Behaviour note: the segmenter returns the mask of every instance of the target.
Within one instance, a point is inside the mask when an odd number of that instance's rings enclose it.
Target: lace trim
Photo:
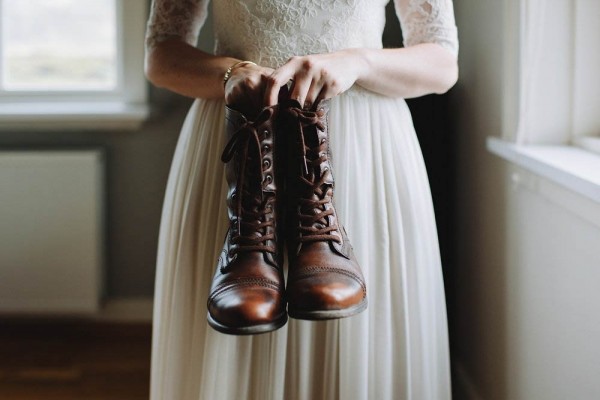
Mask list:
[[[369,47],[376,48],[381,46],[381,33],[385,22],[384,9],[387,0],[215,0],[213,7],[215,12],[215,26],[218,53],[253,59],[261,64],[276,67],[293,55],[328,52],[351,47]],[[458,42],[452,0],[394,0],[403,31],[405,46],[430,42],[439,44],[454,53],[458,54]],[[148,48],[169,37],[180,37],[188,43],[195,45],[201,27],[206,19],[209,0],[153,0],[147,28],[146,43]]]
[[[153,0],[152,4],[146,32],[146,48],[152,48],[157,43],[170,37],[179,37],[188,43],[195,46],[197,42],[199,32],[207,17],[207,12],[208,0]]]
[[[458,55],[458,44],[457,29],[455,23],[452,0],[395,0],[396,11],[401,23],[405,47],[423,43],[434,43],[438,44],[452,52],[454,55]]]
[[[217,43],[216,50],[218,54],[229,55],[245,59],[250,59],[262,65],[277,68],[292,56],[319,53],[326,53],[350,47],[381,47],[381,37],[385,19],[384,10],[385,0],[299,0],[217,0],[213,5]]]

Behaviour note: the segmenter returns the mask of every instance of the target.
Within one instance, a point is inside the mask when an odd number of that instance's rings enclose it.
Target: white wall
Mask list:
[[[515,129],[510,119],[515,111],[505,106],[515,103],[504,98],[515,94],[509,84],[511,59],[504,51],[505,41],[514,38],[514,25],[504,19],[506,2],[487,0],[455,0],[455,8],[461,43],[460,63],[461,78],[453,94],[453,112],[456,116],[457,166],[457,267],[454,282],[457,320],[452,333],[455,368],[459,378],[461,398],[544,400],[600,398],[600,375],[597,362],[600,358],[600,211],[600,205],[570,192],[492,155],[484,148],[487,136],[502,136],[505,129]]]

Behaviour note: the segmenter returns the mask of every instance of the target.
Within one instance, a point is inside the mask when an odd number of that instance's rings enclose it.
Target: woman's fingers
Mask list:
[[[225,88],[225,99],[226,103],[244,114],[253,115],[259,111],[262,107],[266,77],[271,75],[272,69],[251,65],[245,65],[234,69],[229,80],[227,82]]]
[[[277,104],[279,92],[282,86],[286,84],[291,80],[295,81],[294,76],[294,72],[287,63],[280,68],[276,70],[267,78],[267,82],[265,90],[265,100],[266,106],[271,106]]]
[[[320,91],[316,97],[313,105],[324,99],[329,99],[334,97],[338,95],[343,91],[338,83],[334,79],[321,86]]]
[[[269,76],[265,91],[265,102],[268,107],[277,104],[280,88],[290,80],[293,80],[293,86],[290,94],[291,98],[298,101],[303,108],[310,108],[320,100],[332,98],[347,90],[356,82],[359,72],[349,61],[353,60],[352,53],[340,51],[333,53],[292,57],[288,61]]]
[[[307,96],[311,89],[313,81],[308,77],[304,74],[300,74],[294,79],[292,89],[290,95],[290,99],[296,100],[303,107],[307,97]]]
[[[332,85],[330,75],[328,71],[324,69],[320,69],[313,80],[310,88],[303,105],[305,109],[311,109],[316,104],[322,100],[331,98],[339,94],[335,85]]]
[[[290,95],[291,99],[298,101],[301,106],[306,108],[313,103],[320,92],[322,84],[319,78],[319,69],[315,68],[314,61],[308,57],[292,57],[290,60],[274,72],[269,79],[266,91],[265,101],[269,106],[277,103],[277,99],[280,87],[284,85],[291,80],[293,82]]]
[[[278,99],[278,94],[281,87],[290,81],[293,81],[292,90],[289,97],[303,104],[314,80],[314,69],[307,57],[294,56],[287,61],[284,65],[274,71],[270,78],[266,90],[265,102],[270,106],[276,104]]]

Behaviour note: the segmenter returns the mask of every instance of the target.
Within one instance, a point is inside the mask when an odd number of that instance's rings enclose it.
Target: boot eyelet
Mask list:
[[[262,148],[263,152],[268,152],[270,150],[270,146],[265,144]]]
[[[265,180],[267,183],[268,184],[272,183],[273,179],[271,175],[266,175]]]
[[[271,164],[270,160],[266,159],[264,160],[263,161],[263,166],[266,170],[267,169],[271,166]]]
[[[328,166],[324,166],[326,167],[322,167],[324,168],[322,169],[324,172],[329,170],[329,167]]]
[[[264,136],[269,136],[270,133],[268,129],[267,131],[266,128],[263,132]]]
[[[326,141],[325,137],[324,139],[323,137],[320,142],[320,144],[324,144]]]

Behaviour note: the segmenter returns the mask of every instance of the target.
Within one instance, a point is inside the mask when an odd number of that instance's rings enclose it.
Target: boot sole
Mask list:
[[[266,333],[277,330],[285,325],[288,319],[287,314],[284,313],[280,318],[272,322],[266,324],[247,326],[249,327],[231,327],[223,325],[214,320],[208,312],[207,317],[208,324],[214,329],[220,332],[225,334],[238,335],[252,335]]]
[[[362,302],[354,306],[345,309],[335,310],[299,310],[292,307],[291,309],[288,303],[288,314],[290,318],[305,320],[322,320],[339,319],[353,316],[359,314],[367,308],[368,304],[367,297]]]

